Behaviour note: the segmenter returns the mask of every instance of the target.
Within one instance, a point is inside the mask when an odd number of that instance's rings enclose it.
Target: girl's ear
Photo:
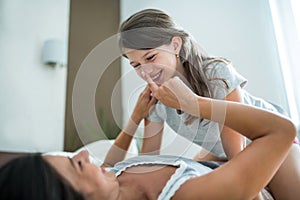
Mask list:
[[[182,40],[180,36],[174,36],[172,39],[172,45],[174,49],[175,53],[175,54],[179,55],[180,50],[182,45]]]

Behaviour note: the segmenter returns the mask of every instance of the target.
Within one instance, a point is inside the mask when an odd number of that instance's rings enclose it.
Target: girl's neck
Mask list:
[[[179,76],[182,80],[182,78],[186,79],[187,77],[187,76],[182,63],[178,63],[180,64],[177,64],[176,71],[177,69],[177,76]]]

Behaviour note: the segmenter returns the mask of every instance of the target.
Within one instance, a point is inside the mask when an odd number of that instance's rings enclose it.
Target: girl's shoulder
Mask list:
[[[208,57],[202,62],[204,63],[204,67],[210,67],[215,66],[219,64],[227,65],[231,63],[231,61],[226,58],[220,57]]]
[[[221,75],[221,76],[225,74],[232,73],[232,70],[234,70],[231,61],[228,60],[224,58],[219,57],[221,58],[215,57],[217,58],[210,58],[204,61],[203,64],[203,68],[206,75],[209,79],[212,78],[217,77]]]
[[[239,86],[243,88],[247,82],[247,79],[237,72],[230,61],[226,59],[220,58],[211,58],[204,62],[203,62],[205,69],[205,74],[207,78],[210,89],[213,97],[219,99],[223,99],[236,88]]]

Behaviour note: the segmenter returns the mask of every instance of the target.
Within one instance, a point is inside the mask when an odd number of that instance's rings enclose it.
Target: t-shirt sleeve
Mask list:
[[[235,89],[239,86],[243,88],[247,82],[247,79],[245,78],[235,70],[231,63],[217,62],[211,64],[207,67],[206,74],[208,79],[208,83],[211,90],[212,98],[219,99],[223,99]]]

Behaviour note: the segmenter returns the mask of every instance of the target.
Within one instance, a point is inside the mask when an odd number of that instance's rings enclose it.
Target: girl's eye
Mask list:
[[[156,55],[153,55],[149,57],[148,56],[147,60],[150,61],[154,59]]]
[[[133,68],[138,69],[140,66],[140,64],[136,64],[138,65],[134,65]]]

